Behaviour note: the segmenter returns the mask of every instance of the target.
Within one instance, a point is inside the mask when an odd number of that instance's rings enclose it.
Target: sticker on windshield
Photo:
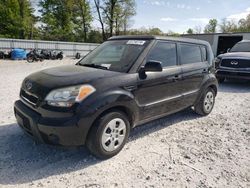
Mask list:
[[[101,66],[106,67],[108,70],[110,68],[111,64],[101,64]]]
[[[132,45],[145,45],[143,44],[147,41],[139,40],[130,40],[126,43]]]

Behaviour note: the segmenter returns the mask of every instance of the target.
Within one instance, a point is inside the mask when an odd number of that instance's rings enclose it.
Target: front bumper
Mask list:
[[[216,77],[219,78],[230,78],[239,79],[250,80],[250,71],[237,70],[225,69],[217,69],[216,72]]]
[[[15,114],[17,121],[19,125],[24,131],[26,133],[34,139],[39,142],[58,145],[73,146],[83,145],[85,141],[86,133],[84,133],[83,126],[79,126],[78,122],[79,122],[77,116],[69,117],[63,118],[65,117],[57,118],[46,118],[42,117],[39,113],[26,106],[22,101],[19,100],[15,102],[14,109]]]

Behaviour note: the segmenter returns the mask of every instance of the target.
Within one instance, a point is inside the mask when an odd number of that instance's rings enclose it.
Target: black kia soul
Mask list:
[[[93,51],[75,65],[57,67],[46,69],[30,75],[23,81],[20,93],[20,100],[16,101],[14,109],[17,121],[21,128],[35,139],[45,143],[63,145],[86,145],[93,154],[100,158],[108,158],[117,154],[123,147],[128,138],[131,129],[137,125],[171,114],[192,106],[198,114],[205,115],[209,114],[213,108],[217,91],[217,81],[214,75],[213,55],[210,45],[204,41],[180,38],[145,36],[123,36],[121,37],[113,37]]]

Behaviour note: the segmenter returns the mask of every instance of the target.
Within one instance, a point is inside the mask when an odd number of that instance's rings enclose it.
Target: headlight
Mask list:
[[[220,61],[221,63],[221,58],[216,57],[214,60],[215,64],[215,68],[218,68],[219,66]]]
[[[53,90],[46,96],[45,101],[47,101],[48,104],[52,106],[65,107],[70,107],[75,103],[83,101],[86,98],[94,92],[97,90],[92,86],[90,85],[78,85],[76,86],[75,86],[63,88]]]
[[[221,60],[221,59],[216,57],[215,59],[215,63],[219,63]]]

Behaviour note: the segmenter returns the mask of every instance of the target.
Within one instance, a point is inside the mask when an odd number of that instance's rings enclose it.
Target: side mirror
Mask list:
[[[150,60],[147,62],[146,63],[144,67],[144,71],[147,72],[161,72],[162,70],[162,63],[159,61]]]
[[[227,52],[230,52],[231,48],[229,48],[228,47]]]

